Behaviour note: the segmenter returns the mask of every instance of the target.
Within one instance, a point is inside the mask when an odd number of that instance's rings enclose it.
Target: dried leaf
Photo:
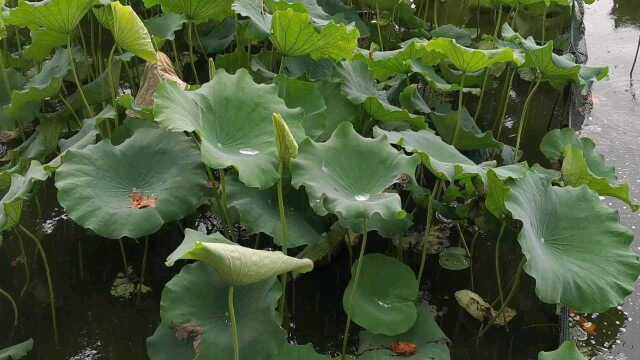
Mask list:
[[[192,340],[193,344],[193,348],[197,358],[200,353],[200,346],[203,339],[204,331],[204,327],[200,326],[197,322],[193,321],[180,325],[172,324],[175,335],[178,340],[183,341]]]
[[[131,207],[136,209],[155,208],[158,202],[158,197],[153,195],[147,195],[141,192],[133,190],[130,195],[131,203]]]
[[[135,106],[142,108],[152,108],[154,104],[154,95],[160,83],[167,80],[175,82],[182,90],[187,89],[187,84],[178,76],[169,57],[162,52],[158,52],[158,63],[156,64],[147,63],[144,71],[142,85],[135,99]],[[134,111],[127,111],[127,115],[133,117],[137,117]]]
[[[400,356],[403,357],[410,357],[416,354],[417,350],[417,348],[416,344],[407,342],[395,342],[391,344],[391,349],[395,354]]]

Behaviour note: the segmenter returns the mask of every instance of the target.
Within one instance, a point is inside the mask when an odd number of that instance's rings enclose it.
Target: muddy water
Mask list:
[[[632,184],[634,198],[640,199],[640,64],[636,65],[635,82],[630,82],[629,75],[640,34],[640,3],[636,0],[599,0],[596,4],[585,7],[586,37],[588,46],[589,62],[595,65],[609,65],[611,71],[610,80],[595,85],[593,91],[593,108],[585,123],[582,134],[595,140],[600,150],[611,164],[615,166],[620,180]],[[593,321],[598,327],[598,334],[581,341],[582,345],[588,348],[590,355],[596,359],[640,359],[640,288],[637,288],[636,294],[632,295],[622,307],[604,314],[596,315]],[[627,207],[615,201],[606,199],[607,203],[619,209],[623,223],[634,231],[636,239],[640,239],[640,214],[632,214]],[[636,251],[640,252],[640,242],[633,245]],[[584,339],[584,335],[574,331],[575,336]]]

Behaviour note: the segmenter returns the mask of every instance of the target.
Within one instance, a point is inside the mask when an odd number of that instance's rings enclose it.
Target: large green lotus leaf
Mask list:
[[[586,357],[583,356],[577,348],[575,343],[572,341],[565,341],[557,350],[549,352],[545,352],[541,351],[538,355],[538,360],[586,360]]]
[[[160,312],[162,322],[153,336],[147,339],[148,356],[153,360],[232,359],[234,355],[232,331],[228,310],[228,286],[214,270],[203,263],[197,263],[184,266],[180,273],[167,283],[162,293]],[[254,284],[235,288],[234,303],[238,332],[241,360],[271,360],[285,342],[285,333],[276,320],[275,307],[281,292],[277,280],[273,277]]]
[[[410,152],[419,154],[423,163],[438,177],[451,181],[455,179],[457,173],[470,171],[477,174],[480,171],[479,166],[462,154],[454,147],[444,142],[441,138],[431,131],[427,130],[413,131],[409,130],[403,131],[386,131],[375,127],[374,132],[375,136],[386,135],[390,142],[401,146]]]
[[[27,82],[21,90],[14,90],[11,95],[11,104],[4,110],[11,116],[18,116],[28,106],[34,104],[39,104],[44,99],[56,95],[62,86],[63,80],[71,68],[69,55],[67,49],[58,49],[53,57],[49,60],[43,63],[41,71]]]
[[[338,61],[352,58],[356,49],[359,36],[358,30],[350,25],[338,24],[332,21],[325,25],[318,31],[311,21],[311,16],[305,13],[297,12],[290,8],[289,9],[275,12],[273,16],[272,27],[272,41],[285,56],[296,56],[309,55],[315,60],[328,58]]]
[[[23,109],[19,114],[15,114],[15,110],[11,115],[7,110],[11,104],[11,96],[14,91],[19,91],[23,89],[26,81],[22,74],[14,69],[0,69],[0,130],[5,131],[11,131],[17,129],[19,124],[25,125],[30,123],[35,117],[40,108],[40,104],[34,104]]]
[[[43,162],[56,150],[58,142],[66,126],[66,121],[59,119],[44,119],[37,127],[35,132],[25,141],[15,148],[9,151],[8,157],[13,160],[36,160]]]
[[[246,187],[240,182],[233,178],[226,177],[227,181],[226,187],[229,207],[235,209],[238,213],[240,222],[246,226],[250,234],[260,233],[261,232],[271,236],[278,245],[282,246],[281,235],[282,228],[281,226],[276,191],[275,187],[270,189],[264,190]],[[322,241],[323,237],[322,233],[327,231],[325,224],[310,208],[308,199],[303,190],[291,190],[284,193],[285,200],[288,242],[288,248],[293,248],[305,245],[310,245]]]
[[[271,34],[273,16],[266,12],[264,12],[259,3],[251,0],[235,0],[232,5],[233,10],[238,14],[249,18],[256,26],[259,31],[266,35]]]
[[[579,188],[567,187],[561,188],[553,186],[546,176],[532,172],[512,186],[505,205],[515,219],[520,220],[523,224],[518,240],[527,261],[524,270],[536,280],[536,293],[543,302],[568,306],[580,312],[600,312],[622,303],[627,295],[631,294],[640,271],[640,259],[628,248],[634,239],[632,233],[619,223],[617,213],[602,204],[597,194],[585,186]]]
[[[582,150],[586,162],[591,172],[598,177],[604,178],[613,183],[617,181],[615,168],[606,164],[604,156],[595,151],[595,143],[589,138],[578,138],[577,133],[572,128],[564,128],[562,129],[554,129],[545,135],[540,144],[540,148],[543,154],[551,161],[560,161],[565,155],[565,151],[568,146]]]
[[[572,186],[577,187],[584,184],[602,196],[609,196],[617,198],[628,204],[633,211],[637,211],[640,206],[632,200],[630,188],[629,184],[618,184],[606,178],[598,176],[591,171],[585,157],[583,150],[577,147],[569,146],[565,149],[565,155],[562,166],[562,177],[566,184]]]
[[[417,352],[410,357],[415,360],[450,360],[450,355],[448,347],[449,339],[439,327],[435,320],[433,311],[427,303],[423,303],[417,306],[418,315],[415,324],[405,333],[395,336],[376,335],[368,331],[364,331],[360,333],[359,352],[363,354],[357,359],[364,360],[394,360],[398,359],[398,355],[391,350],[392,343],[400,342],[416,344]]]
[[[323,81],[319,83],[319,90],[324,100],[326,109],[314,119],[323,126],[323,131],[315,140],[319,140],[323,141],[329,138],[341,122],[349,122],[354,123],[361,115],[360,109],[354,104],[342,95],[341,90],[341,85],[337,82]]]
[[[447,104],[439,107],[436,111],[430,114],[432,121],[442,138],[449,143],[451,143],[458,121],[461,121],[456,147],[458,150],[471,150],[491,148],[501,149],[503,144],[497,141],[489,131],[483,133],[476,124],[466,108],[462,108],[462,114],[460,117],[457,111],[451,110],[451,106]]]
[[[457,92],[461,90],[461,86],[457,84],[448,82],[439,75],[431,65],[427,65],[419,61],[412,61],[409,66],[411,67],[411,71],[420,75],[427,83],[430,87],[438,92],[445,93]],[[479,94],[480,90],[481,89],[465,87],[463,91],[466,93]]]
[[[288,256],[279,251],[273,251],[257,250],[245,247],[232,243],[225,239],[218,239],[223,236],[219,234],[213,234],[213,240],[204,241],[193,232],[185,233],[185,238],[183,242],[173,253],[169,255],[166,262],[167,266],[173,266],[176,260],[185,259],[199,260],[216,270],[222,280],[231,286],[244,286],[256,283],[287,272],[305,273],[313,270],[313,262],[308,259],[299,259]]]
[[[361,137],[353,128],[352,124],[346,122],[339,125],[330,139],[322,144],[307,139],[300,145],[298,157],[291,162],[292,185],[297,188],[304,186],[309,198],[311,205],[318,214],[324,215],[330,212],[347,221],[356,221],[372,217],[377,214],[384,220],[395,222],[405,216],[401,206],[400,196],[396,193],[386,192],[387,188],[394,184],[403,175],[407,175],[413,180],[418,161],[417,157],[408,157],[399,153],[388,144],[386,137],[371,139]]]
[[[332,357],[325,355],[321,355],[316,352],[311,344],[303,345],[297,345],[286,343],[282,348],[271,360],[330,360]]]
[[[117,146],[113,146],[108,139],[80,150],[69,150],[63,158],[63,165],[56,171],[56,184],[59,202],[74,221],[106,238],[118,239],[123,237],[138,238],[154,233],[165,223],[180,219],[191,212],[202,203],[208,190],[206,173],[200,161],[198,151],[190,139],[181,134],[167,132],[161,129],[143,128],[137,130],[132,137]],[[136,193],[155,200],[151,206],[140,208],[133,206],[132,198]]]
[[[263,85],[255,83],[247,71],[242,69],[231,75],[220,69],[216,74],[215,78],[195,91],[185,91],[173,83],[163,83],[156,92],[154,113],[156,119],[161,125],[174,131],[195,131],[201,138],[202,160],[210,167],[220,169],[232,166],[238,170],[239,178],[245,185],[265,189],[274,185],[279,178],[278,169],[278,160],[272,119],[273,113],[280,113],[299,142],[304,136],[304,130],[302,126],[302,109],[293,110],[288,108],[283,100],[279,97],[276,85]]]
[[[427,50],[427,40],[411,39],[401,45],[401,49],[386,51],[377,51],[375,52],[361,49],[357,55],[357,60],[367,62],[370,69],[377,80],[383,81],[399,74],[407,74],[411,72],[411,62],[415,60],[419,59],[421,63],[433,65],[439,62],[439,54],[433,51]]]
[[[446,38],[438,38],[428,42],[427,49],[441,54],[441,58],[449,61],[458,69],[466,73],[474,73],[480,71],[498,63],[517,62],[519,58],[514,55],[513,50],[509,48],[505,48],[493,50],[485,50],[468,48],[458,44],[454,39]]]
[[[35,183],[45,181],[48,177],[48,175],[40,163],[34,160],[30,164],[28,169],[24,175],[17,173],[10,173],[11,184],[8,190],[0,200],[0,231],[9,230],[19,223],[22,214],[23,202],[28,199]]]
[[[25,50],[27,55],[38,61],[44,58],[49,54],[51,50],[66,43],[69,37],[87,12],[97,3],[97,0],[47,0],[39,2],[32,2],[24,0],[20,0],[17,7],[12,9],[6,18],[6,23],[22,27],[27,27],[31,30],[32,42],[31,46]]]
[[[23,342],[0,350],[0,360],[16,360],[21,359],[27,355],[32,350],[33,346],[33,338]]]
[[[377,90],[375,81],[365,62],[355,61],[353,62],[343,62],[338,70],[343,82],[342,90],[346,95],[349,100],[355,104],[362,105],[369,115],[374,119],[383,122],[394,122],[407,123],[418,129],[422,129],[426,127],[424,115],[414,115],[403,109],[390,104],[386,92]]]
[[[402,107],[413,113],[419,113],[428,114],[432,112],[432,111],[421,94],[417,84],[413,84],[408,86],[402,90],[399,96],[399,101]]]
[[[115,0],[109,5],[99,8],[94,9],[94,13],[99,22],[111,31],[118,46],[132,53],[150,63],[154,64],[158,62],[157,55],[147,28],[131,6],[126,6]]]
[[[325,130],[325,123],[320,116],[327,108],[323,96],[320,91],[320,83],[291,78],[284,75],[279,75],[273,80],[278,88],[278,94],[284,100],[287,107],[292,108],[302,108],[304,116],[303,124],[306,134],[310,137],[315,139],[321,135]]]
[[[212,20],[218,22],[223,20],[227,17],[233,15],[231,7],[233,0],[159,0],[159,2],[162,6],[163,11],[167,12],[171,12],[184,15],[188,20],[197,23],[203,23]]]
[[[174,40],[176,32],[182,29],[187,20],[183,15],[170,12],[166,12],[160,16],[144,20],[144,23],[151,35],[159,39]]]
[[[354,322],[372,333],[393,336],[401,334],[407,331],[415,324],[417,317],[417,311],[415,301],[418,295],[418,283],[412,269],[408,266],[394,258],[380,254],[370,254],[362,257],[361,271],[358,283],[358,287],[354,290],[353,281],[355,275],[357,263],[351,268],[352,279],[349,283],[343,295],[343,307],[346,313],[350,314]]]

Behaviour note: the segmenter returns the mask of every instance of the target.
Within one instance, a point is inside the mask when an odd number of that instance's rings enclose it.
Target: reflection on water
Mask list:
[[[600,0],[596,4],[586,7],[586,35],[590,63],[597,65],[610,65],[610,80],[595,84],[593,91],[593,109],[585,124],[582,134],[595,140],[599,149],[611,164],[615,166],[620,180],[632,185],[634,198],[640,199],[640,148],[638,144],[640,133],[640,69],[636,67],[635,84],[630,82],[629,75],[640,32],[640,5],[637,0]],[[597,326],[595,336],[581,336],[579,323],[574,322],[573,332],[576,338],[584,338],[580,343],[595,360],[612,360],[640,359],[640,292],[637,287],[636,294],[632,295],[623,306],[603,314],[595,314],[587,318]],[[619,209],[622,222],[634,232],[637,239],[640,239],[640,215],[632,213],[626,206],[612,200],[605,200],[607,204]],[[640,253],[640,245],[637,240],[634,249]]]

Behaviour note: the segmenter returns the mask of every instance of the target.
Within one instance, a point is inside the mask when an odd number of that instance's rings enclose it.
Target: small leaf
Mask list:
[[[582,355],[578,349],[573,341],[565,341],[558,349],[554,351],[548,352],[541,351],[538,355],[538,360],[586,360],[586,357]]]
[[[448,247],[443,250],[439,255],[439,264],[445,269],[449,270],[458,271],[466,269],[471,265],[471,261],[465,249],[458,247]]]
[[[0,359],[5,360],[16,360],[21,359],[27,355],[32,350],[34,342],[32,338],[28,340],[23,342],[0,350]]]

